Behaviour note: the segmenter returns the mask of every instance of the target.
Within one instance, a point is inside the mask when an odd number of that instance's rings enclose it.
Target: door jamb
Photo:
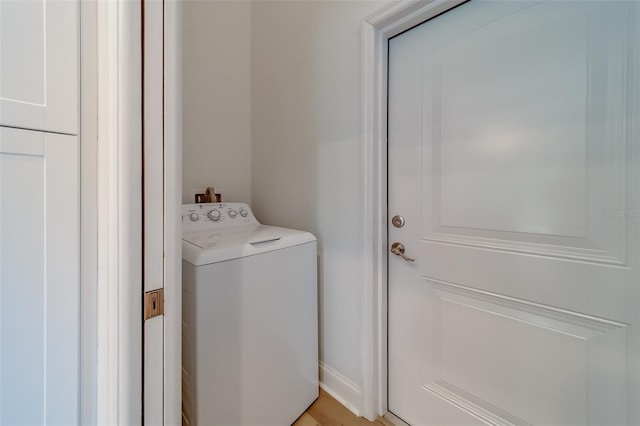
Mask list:
[[[97,176],[98,124],[98,62],[97,45],[98,33],[97,4],[93,2],[79,2],[80,86],[80,189],[81,228],[80,233],[80,280],[82,284],[80,290],[80,307],[81,311],[80,324],[80,414],[79,423],[85,425],[95,425],[97,421],[96,415],[97,399],[97,328],[96,313],[97,309],[98,253],[98,198],[97,194],[98,182]]]
[[[164,349],[164,422],[168,425],[182,424],[182,396],[181,392],[182,372],[181,348],[182,334],[181,238],[182,141],[182,38],[182,6],[180,1],[165,1],[164,70],[165,97],[164,114],[164,141],[165,145],[164,162],[164,216],[165,290]]]
[[[364,187],[363,208],[363,268],[364,280],[362,318],[362,407],[363,416],[372,421],[378,416],[384,416],[387,412],[387,252],[387,76],[388,40],[393,37],[468,0],[395,0],[366,18],[362,26],[362,72],[363,114],[362,118]]]

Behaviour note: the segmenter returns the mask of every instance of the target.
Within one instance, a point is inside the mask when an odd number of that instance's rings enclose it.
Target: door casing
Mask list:
[[[140,1],[125,2],[120,0],[111,2],[98,2],[96,12],[98,25],[97,44],[98,68],[102,71],[97,75],[98,95],[97,115],[98,119],[97,180],[97,265],[98,269],[97,280],[96,341],[98,346],[97,367],[96,424],[140,424],[142,416],[142,301],[141,276],[142,272],[141,187],[142,160],[141,149],[141,65],[140,44],[129,42],[140,38]]]

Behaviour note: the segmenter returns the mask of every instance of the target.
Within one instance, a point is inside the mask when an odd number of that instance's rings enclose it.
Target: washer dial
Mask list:
[[[217,210],[212,210],[208,212],[207,215],[209,219],[215,222],[219,221],[221,217],[221,213]]]

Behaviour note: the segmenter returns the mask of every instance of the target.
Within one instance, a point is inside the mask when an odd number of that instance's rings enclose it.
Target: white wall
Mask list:
[[[320,317],[322,376],[323,382],[356,412],[361,408],[361,302],[363,295],[362,252],[362,215],[361,62],[361,25],[366,16],[383,6],[384,2],[348,1],[254,1],[252,10],[252,206],[258,218],[265,223],[311,231],[319,237],[320,268]]]
[[[357,413],[361,406],[361,303],[363,295],[362,240],[361,29],[364,18],[384,5],[384,1],[279,1],[257,0],[252,3],[241,1],[188,1],[184,3],[183,43],[184,53],[183,202],[191,202],[192,190],[212,183],[222,191],[225,201],[250,201],[258,219],[265,223],[311,231],[319,238],[320,270],[320,353],[323,385]]]
[[[251,3],[247,1],[205,1],[185,0],[183,6],[183,202],[193,202],[193,190],[213,185],[217,192],[222,192],[223,200],[249,202],[251,197],[251,34]]]

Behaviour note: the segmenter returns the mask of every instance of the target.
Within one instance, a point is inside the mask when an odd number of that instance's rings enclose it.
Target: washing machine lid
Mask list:
[[[264,225],[255,225],[257,226],[231,228],[220,230],[207,230],[187,233],[183,233],[182,251],[183,259],[197,266],[245,257],[282,249],[316,241],[315,237],[310,233],[301,231]]]

